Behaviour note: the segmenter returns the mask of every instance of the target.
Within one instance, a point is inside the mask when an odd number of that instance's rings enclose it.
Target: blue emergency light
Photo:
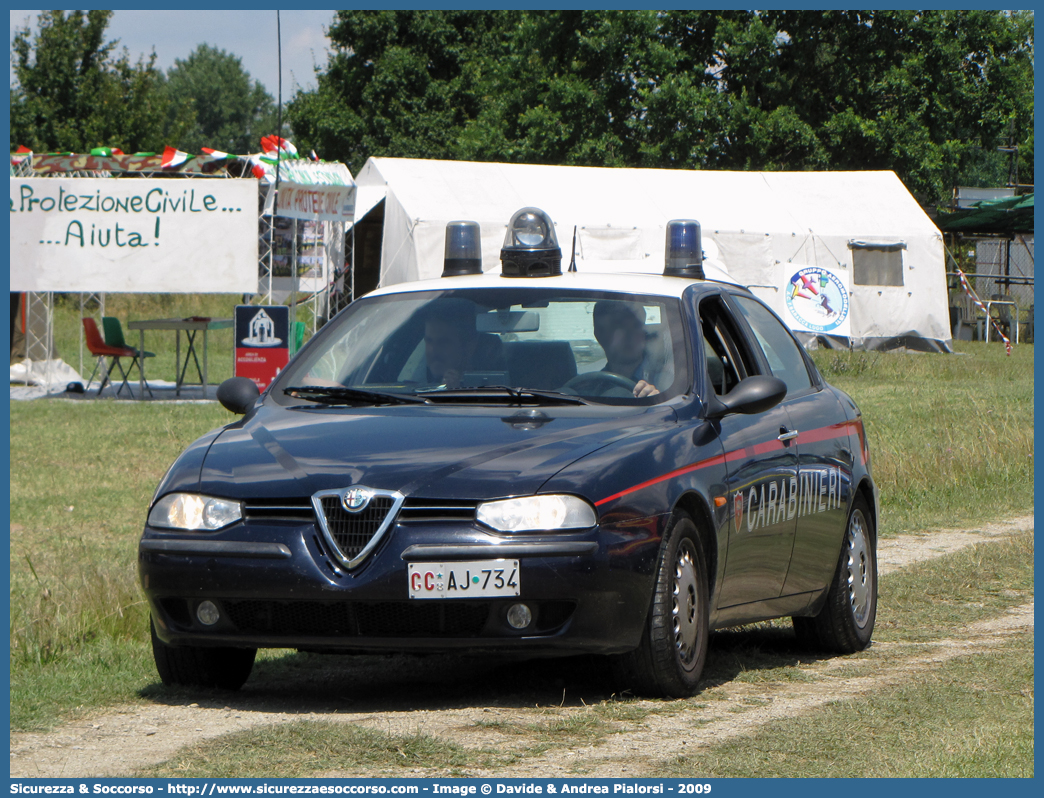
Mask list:
[[[476,221],[450,221],[446,227],[444,265],[443,277],[482,273],[481,241],[480,226]]]
[[[682,219],[668,221],[666,232],[666,247],[664,275],[704,279],[702,244],[700,223],[695,220]]]

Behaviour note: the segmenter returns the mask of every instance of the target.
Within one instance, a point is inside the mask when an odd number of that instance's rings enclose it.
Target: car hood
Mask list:
[[[442,407],[292,408],[264,405],[243,421],[226,429],[214,440],[201,466],[199,487],[203,493],[246,499],[308,496],[317,491],[359,485],[427,498],[484,499],[533,493],[560,469],[602,447],[631,434],[675,421],[675,413],[669,406],[637,407],[601,406],[529,408],[507,407]]]

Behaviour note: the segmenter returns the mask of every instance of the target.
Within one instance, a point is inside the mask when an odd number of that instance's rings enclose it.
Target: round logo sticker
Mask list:
[[[792,276],[786,290],[786,304],[793,317],[808,329],[817,332],[829,332],[839,327],[846,320],[849,310],[849,298],[847,290],[841,280],[831,272],[818,267],[805,267]]]

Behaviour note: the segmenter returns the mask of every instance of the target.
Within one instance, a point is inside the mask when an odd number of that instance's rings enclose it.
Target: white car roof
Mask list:
[[[400,293],[467,288],[490,287],[513,287],[567,289],[584,289],[596,291],[606,291],[680,298],[685,290],[693,284],[724,283],[731,285],[740,285],[722,270],[705,263],[708,279],[702,280],[679,277],[670,277],[655,273],[567,272],[557,276],[525,278],[503,277],[499,271],[473,275],[462,275],[437,279],[394,284],[376,289],[366,296],[377,296]]]

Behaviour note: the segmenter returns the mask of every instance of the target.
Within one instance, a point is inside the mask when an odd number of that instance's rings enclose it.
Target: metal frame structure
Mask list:
[[[53,314],[54,310],[54,292],[25,292],[24,317],[24,326],[26,357],[31,372],[33,363],[50,363],[54,350]],[[88,315],[88,306],[96,302],[95,318],[99,324],[105,312],[105,293],[101,292],[79,293],[80,318]],[[52,177],[57,175],[37,175],[33,169],[33,153],[28,153],[18,164],[12,163],[11,177]],[[111,172],[85,171],[73,171],[59,176],[66,177],[111,177]],[[84,373],[84,336],[82,325],[79,330],[78,363],[77,373]],[[38,377],[44,380],[44,386],[49,391],[52,386],[53,370],[45,365]]]
[[[343,222],[316,221],[317,239],[322,242],[324,258],[321,280],[323,288],[310,292],[302,292],[298,272],[298,219],[292,219],[292,236],[294,243],[292,253],[290,287],[288,294],[276,287],[277,278],[273,277],[275,224],[273,215],[269,211],[268,193],[275,190],[273,184],[261,183],[259,207],[259,292],[246,304],[269,305],[289,300],[291,326],[298,320],[299,313],[304,313],[305,329],[312,336],[330,316],[346,304],[338,302],[339,293],[336,289],[336,282],[343,273],[344,254],[345,238]]]

